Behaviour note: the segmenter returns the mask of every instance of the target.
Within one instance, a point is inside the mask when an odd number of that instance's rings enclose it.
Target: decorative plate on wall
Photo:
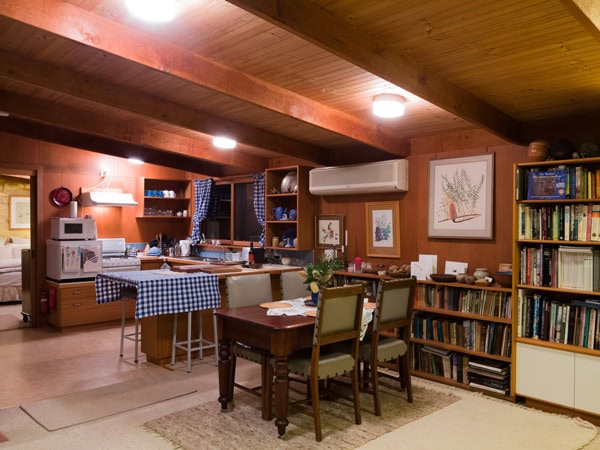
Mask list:
[[[297,192],[297,176],[295,171],[289,171],[285,176],[282,181],[281,186],[281,193],[293,193]]]
[[[64,187],[53,189],[50,194],[50,199],[53,204],[60,207],[68,205],[73,199],[72,193],[69,189]]]

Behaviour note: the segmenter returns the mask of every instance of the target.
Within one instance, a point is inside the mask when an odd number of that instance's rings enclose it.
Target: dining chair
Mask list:
[[[261,396],[262,417],[266,420],[272,419],[272,392],[273,370],[270,363],[270,354],[264,350],[256,349],[234,341],[231,351],[231,379],[229,383],[231,400],[233,396],[234,387]],[[226,281],[227,303],[229,308],[255,305],[272,301],[271,277],[268,273],[227,277]],[[261,368],[261,386],[250,387],[235,382],[236,358],[239,357],[260,364]]]
[[[306,288],[309,287],[305,283],[303,278],[299,275],[300,271],[287,271],[281,273],[280,279],[282,291],[282,299],[293,299],[302,298],[310,294],[310,291]]]
[[[409,372],[409,342],[416,283],[416,278],[411,278],[379,282],[371,334],[359,345],[359,358],[364,366],[362,384],[369,383],[373,394],[375,414],[381,416],[381,409],[379,389],[379,377],[378,364],[384,362],[397,359],[398,365],[398,380],[402,388],[406,388],[408,402],[413,402],[411,378]],[[394,337],[388,334],[394,329]]]
[[[363,286],[355,285],[340,287],[328,288],[324,290],[317,307],[312,348],[310,355],[303,354],[295,357],[291,356],[288,365],[290,373],[307,378],[310,386],[310,395],[316,440],[321,442],[322,438],[320,409],[319,386],[320,382],[341,375],[349,373],[352,381],[352,396],[356,425],[361,423],[358,370],[358,346],[360,339],[360,331],[362,318],[363,296]],[[327,351],[326,346],[343,342],[350,342],[347,352],[337,350]]]

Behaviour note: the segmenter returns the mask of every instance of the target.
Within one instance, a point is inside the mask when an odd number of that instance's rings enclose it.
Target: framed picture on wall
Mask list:
[[[340,247],[343,245],[342,238],[344,231],[343,215],[317,215],[315,218],[315,248],[329,248]]]
[[[493,239],[493,198],[494,176],[494,154],[486,154],[477,156],[436,160],[430,161],[429,172],[429,183],[428,236],[436,238],[485,239]]]
[[[30,229],[30,198],[26,196],[10,196],[10,218],[9,225],[10,229]]]
[[[399,213],[399,201],[366,203],[366,232],[367,256],[378,257],[391,257],[395,258],[400,257],[400,236]]]

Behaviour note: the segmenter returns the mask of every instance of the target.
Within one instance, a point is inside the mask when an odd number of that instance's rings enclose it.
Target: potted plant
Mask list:
[[[318,258],[316,263],[307,264],[302,271],[299,272],[300,276],[304,279],[305,284],[308,284],[307,288],[311,293],[312,299],[312,303],[316,304],[318,300],[319,292],[333,282],[333,276],[334,272],[342,268],[342,262],[340,258],[336,257],[329,257],[325,255],[318,256]]]

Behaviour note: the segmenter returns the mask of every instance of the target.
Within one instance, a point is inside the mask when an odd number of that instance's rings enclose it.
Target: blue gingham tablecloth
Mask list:
[[[214,274],[196,273],[189,274],[162,269],[158,270],[132,271],[99,273],[96,277],[95,282],[97,303],[100,304],[121,299],[121,289],[125,287],[135,287],[137,290],[135,319],[156,315],[220,308],[221,304],[218,276]]]

